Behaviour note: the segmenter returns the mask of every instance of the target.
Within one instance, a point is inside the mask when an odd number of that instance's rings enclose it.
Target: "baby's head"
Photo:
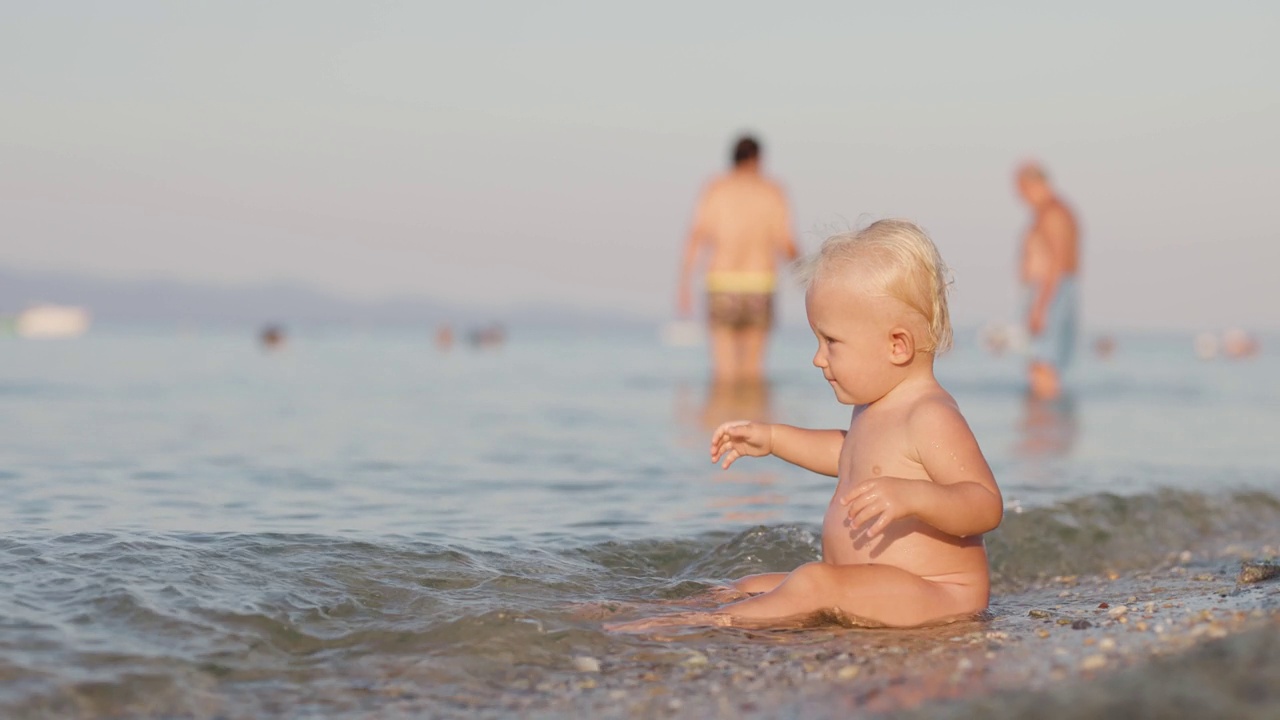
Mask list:
[[[875,222],[862,230],[831,236],[817,253],[797,263],[798,273],[807,290],[806,302],[812,324],[819,337],[819,353],[814,361],[837,386],[837,394],[844,401],[872,402],[885,383],[891,381],[894,367],[907,367],[918,353],[937,354],[951,347],[952,333],[947,302],[948,272],[933,242],[920,227],[906,220],[891,219]],[[841,374],[845,383],[865,385],[865,390],[840,393]]]
[[[952,332],[947,301],[948,271],[935,245],[921,227],[907,220],[888,219],[875,222],[862,230],[834,235],[826,240],[818,253],[799,262],[797,271],[806,290],[813,290],[816,285],[833,280],[853,282],[858,290],[869,295],[891,298],[901,304],[901,321],[919,330],[915,339],[917,351],[939,353],[949,349],[952,343]]]

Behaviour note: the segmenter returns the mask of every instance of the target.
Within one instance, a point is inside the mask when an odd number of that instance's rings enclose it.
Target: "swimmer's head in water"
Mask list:
[[[874,223],[861,230],[833,235],[826,240],[818,252],[797,262],[796,269],[803,286],[809,291],[818,283],[833,280],[844,280],[855,283],[858,290],[875,296],[890,297],[899,301],[907,318],[918,330],[918,351],[939,353],[951,348],[953,334],[949,314],[947,293],[951,283],[948,270],[934,244],[922,228],[910,221],[899,219],[885,219]]]
[[[749,135],[744,135],[737,140],[734,146],[732,157],[733,166],[741,166],[747,163],[758,160],[760,155],[760,146],[758,141],[753,137]]]

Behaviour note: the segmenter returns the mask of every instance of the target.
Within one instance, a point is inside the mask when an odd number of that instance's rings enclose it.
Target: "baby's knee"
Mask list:
[[[817,592],[829,584],[831,573],[831,566],[821,561],[807,563],[799,567],[791,573],[787,580],[787,585],[796,591],[805,592]]]
[[[776,588],[779,584],[779,578],[777,574],[770,573],[746,576],[734,582],[731,586],[737,591],[754,594],[759,593],[768,592]]]

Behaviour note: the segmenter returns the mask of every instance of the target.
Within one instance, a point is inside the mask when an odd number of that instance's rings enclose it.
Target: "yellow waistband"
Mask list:
[[[774,291],[776,284],[776,275],[771,272],[756,271],[752,272],[726,271],[708,272],[705,280],[707,292],[765,293],[770,293]]]

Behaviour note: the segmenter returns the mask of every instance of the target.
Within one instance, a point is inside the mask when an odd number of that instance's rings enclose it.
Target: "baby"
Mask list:
[[[860,231],[829,238],[816,256],[801,262],[808,319],[819,344],[812,363],[822,371],[839,402],[854,406],[849,430],[815,430],[746,421],[729,422],[716,429],[711,440],[711,459],[727,468],[741,457],[771,454],[809,470],[839,479],[823,521],[821,561],[805,564],[791,572],[751,575],[734,583],[737,590],[754,595],[723,606],[695,624],[765,624],[833,610],[858,623],[902,627],[944,622],[984,611],[989,601],[989,572],[982,534],[997,527],[1003,516],[1003,500],[992,473],[954,399],[934,379],[934,355],[949,347],[952,335],[946,298],[946,271],[935,245],[917,225],[903,220],[883,220]]]

